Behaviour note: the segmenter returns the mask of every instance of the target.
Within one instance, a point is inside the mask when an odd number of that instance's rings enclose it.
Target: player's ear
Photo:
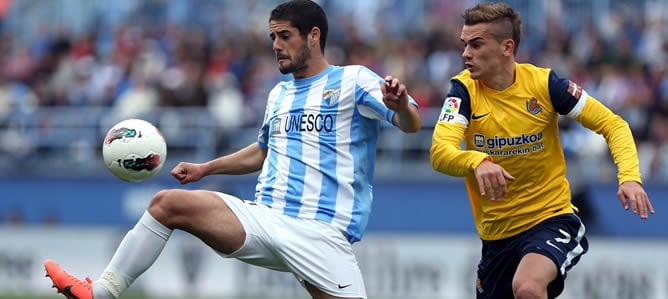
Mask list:
[[[515,43],[513,39],[506,39],[503,44],[504,48],[504,56],[514,56]]]
[[[307,36],[309,45],[314,46],[318,45],[319,44],[320,34],[320,29],[317,27],[313,27],[311,31]]]

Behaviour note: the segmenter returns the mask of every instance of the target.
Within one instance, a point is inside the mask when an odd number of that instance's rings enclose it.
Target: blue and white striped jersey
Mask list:
[[[372,201],[372,183],[374,172],[377,139],[381,120],[392,122],[395,113],[384,105],[380,85],[385,80],[364,66],[330,66],[327,70],[313,77],[283,82],[276,85],[269,94],[263,123],[258,136],[258,144],[268,151],[256,188],[256,200],[288,216],[320,220],[331,223],[344,232],[351,244],[360,240],[366,228]],[[412,99],[411,104],[417,105]]]

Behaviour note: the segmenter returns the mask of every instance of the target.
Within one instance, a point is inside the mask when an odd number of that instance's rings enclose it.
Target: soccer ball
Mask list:
[[[131,182],[140,182],[148,179],[156,175],[162,168],[166,158],[167,150],[166,142],[161,132],[149,122],[138,119],[129,119],[120,122],[113,126],[107,133],[102,146],[103,155],[103,159],[107,167],[114,175],[123,180]]]

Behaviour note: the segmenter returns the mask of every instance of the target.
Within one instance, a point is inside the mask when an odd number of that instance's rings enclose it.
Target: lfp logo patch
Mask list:
[[[461,104],[461,99],[454,97],[449,97],[445,99],[439,118],[439,121],[443,121],[451,123],[454,123],[457,114],[460,108]]]
[[[460,98],[452,97],[447,97],[445,101],[443,108],[443,112],[448,113],[454,114],[458,113],[460,105],[461,105],[461,100]]]

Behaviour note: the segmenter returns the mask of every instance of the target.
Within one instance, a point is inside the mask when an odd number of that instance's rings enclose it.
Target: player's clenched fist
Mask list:
[[[204,169],[203,164],[188,163],[184,162],[180,162],[171,172],[172,176],[174,176],[181,184],[185,184],[197,181],[204,177]]]
[[[408,101],[408,96],[406,86],[399,81],[400,80],[391,76],[385,76],[385,82],[381,84],[381,89],[383,96],[383,101],[386,106],[391,109],[397,111],[407,109],[409,100]]]

